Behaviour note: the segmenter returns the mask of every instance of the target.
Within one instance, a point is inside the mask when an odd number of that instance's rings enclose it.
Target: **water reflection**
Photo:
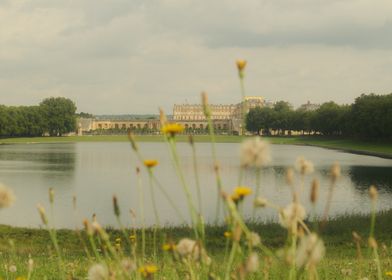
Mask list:
[[[375,185],[378,189],[383,190],[387,192],[392,192],[392,167],[384,166],[351,166],[348,172],[348,174],[356,187],[360,190],[367,190],[370,185]]]
[[[0,181],[12,187],[18,199],[13,208],[0,212],[0,223],[22,226],[40,226],[39,218],[34,207],[40,202],[48,207],[48,188],[53,187],[56,193],[55,226],[72,228],[84,218],[96,213],[100,222],[106,225],[116,225],[111,202],[112,195],[117,194],[123,213],[127,213],[131,209],[139,214],[139,205],[135,169],[139,164],[128,143],[78,143],[74,144],[58,144],[8,145],[0,146]],[[392,207],[392,160],[360,155],[356,155],[318,148],[286,145],[272,145],[273,162],[261,172],[261,194],[274,203],[284,206],[291,201],[291,192],[285,181],[284,175],[287,168],[293,165],[297,157],[301,155],[314,162],[316,173],[306,178],[304,184],[304,191],[300,200],[310,209],[309,196],[311,180],[316,176],[320,181],[320,201],[316,208],[316,214],[322,213],[330,184],[329,168],[336,161],[342,165],[342,176],[337,185],[331,212],[331,216],[354,212],[369,212],[370,206],[366,190],[371,183],[381,187],[378,209],[388,209]],[[184,216],[188,216],[185,196],[181,189],[179,180],[174,169],[165,143],[141,143],[140,148],[144,157],[158,159],[159,165],[153,170],[166,191],[183,211]],[[202,210],[207,222],[215,221],[215,206],[217,193],[216,182],[211,155],[211,145],[207,143],[196,143],[198,167],[202,192]],[[227,143],[216,145],[224,189],[229,192],[238,184],[239,152],[239,144]],[[196,192],[191,147],[186,143],[179,143],[178,147],[182,167],[191,190],[196,198]],[[158,208],[162,223],[171,224],[179,224],[180,220],[170,205],[157,189]],[[152,224],[154,220],[149,193],[147,172],[142,170],[142,188],[144,192],[147,224]],[[277,218],[276,211],[264,209],[256,214],[259,220],[273,220]],[[251,187],[255,186],[254,170],[244,171],[242,183]],[[72,203],[73,194],[78,197],[78,212],[75,219],[73,214]],[[250,200],[244,210],[246,216],[252,212]],[[124,224],[131,225],[130,216],[123,214]]]

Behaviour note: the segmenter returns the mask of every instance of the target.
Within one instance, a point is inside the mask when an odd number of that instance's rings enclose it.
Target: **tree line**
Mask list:
[[[270,134],[272,130],[280,134],[286,134],[286,131],[298,131],[304,134],[319,134],[333,136],[338,136],[355,137],[367,139],[392,139],[392,94],[385,95],[367,94],[362,94],[360,97],[356,98],[354,103],[349,105],[339,105],[332,101],[324,103],[315,110],[308,110],[306,107],[302,106],[295,110],[292,107],[288,102],[282,101],[277,102],[273,107],[258,107],[250,110],[246,117],[246,130],[257,133]]]
[[[0,137],[29,137],[42,136],[46,134],[53,136],[61,136],[66,133],[76,131],[76,106],[74,102],[69,99],[62,97],[51,97],[43,100],[39,105],[33,106],[8,106],[0,105]]]

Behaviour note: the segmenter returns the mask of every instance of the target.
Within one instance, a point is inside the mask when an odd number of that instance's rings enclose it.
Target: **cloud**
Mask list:
[[[170,112],[173,103],[190,102],[199,102],[201,90],[209,92],[211,101],[218,103],[236,103],[239,99],[239,87],[234,61],[241,56],[249,60],[246,85],[249,94],[262,95],[272,100],[284,99],[298,105],[307,101],[324,102],[332,99],[338,102],[350,102],[361,93],[373,91],[381,93],[390,92],[389,74],[392,69],[391,49],[392,45],[392,2],[388,0],[371,1],[367,0],[333,0],[329,1],[313,0],[222,0],[218,1],[170,0],[138,0],[68,1],[46,0],[0,1],[0,103],[14,105],[37,104],[47,96],[65,96],[75,100],[80,110],[95,113],[153,113],[160,105]]]

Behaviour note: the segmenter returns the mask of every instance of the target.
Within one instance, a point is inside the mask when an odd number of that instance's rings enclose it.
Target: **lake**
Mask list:
[[[0,182],[12,188],[17,198],[13,206],[0,212],[0,223],[14,226],[39,227],[41,223],[36,207],[37,203],[42,203],[49,214],[48,190],[51,186],[55,192],[54,224],[58,228],[70,228],[81,227],[82,218],[90,218],[94,212],[101,224],[116,226],[116,220],[113,213],[112,198],[113,194],[117,195],[122,213],[123,223],[127,225],[140,224],[139,206],[136,170],[138,163],[129,143],[68,143],[0,145]],[[369,186],[374,183],[379,189],[378,211],[392,208],[392,160],[348,153],[309,146],[271,145],[272,163],[262,171],[261,178],[262,194],[270,201],[283,207],[291,201],[290,189],[285,183],[285,169],[292,166],[298,156],[304,156],[315,164],[315,173],[306,178],[305,190],[300,200],[310,209],[309,197],[310,181],[316,176],[320,181],[320,194],[315,213],[320,215],[324,208],[329,182],[328,171],[333,162],[339,162],[343,173],[337,184],[331,209],[330,217],[353,213],[368,213],[371,207],[367,192]],[[146,158],[157,159],[160,164],[153,170],[161,183],[180,209],[185,217],[189,217],[185,197],[180,186],[180,182],[174,170],[166,143],[139,143],[141,151]],[[216,198],[217,194],[211,155],[211,145],[207,143],[196,143],[198,165],[202,196],[202,212],[207,222],[215,221]],[[238,181],[240,143],[219,143],[216,148],[221,170],[224,188],[229,192],[235,187]],[[195,198],[196,194],[191,147],[186,143],[177,143],[182,167]],[[182,222],[161,193],[156,189],[158,208],[161,224],[176,225]],[[144,193],[146,224],[150,225],[155,222],[149,192],[149,182],[146,170],[142,168],[142,186]],[[262,209],[257,212],[256,218],[262,221],[277,220],[277,213],[271,209]],[[243,185],[255,186],[253,170],[244,173]],[[248,203],[243,210],[248,217],[251,212],[251,198],[246,198]],[[73,212],[73,195],[77,196],[77,213]],[[137,219],[131,219],[130,209],[136,213]]]

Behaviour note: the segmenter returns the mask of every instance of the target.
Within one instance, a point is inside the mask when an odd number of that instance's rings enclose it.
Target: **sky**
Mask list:
[[[156,113],[160,107],[170,114],[174,103],[200,103],[200,92],[206,91],[212,104],[233,104],[240,102],[240,88],[235,61],[244,58],[249,62],[246,69],[245,86],[247,95],[261,96],[272,101],[285,100],[297,106],[306,102],[320,103],[332,100],[340,104],[352,103],[361,93],[387,94],[392,92],[392,0],[175,0],[0,0],[0,104],[11,105],[36,105],[45,98],[61,96],[69,98],[75,102],[79,111],[97,114],[133,114]]]

